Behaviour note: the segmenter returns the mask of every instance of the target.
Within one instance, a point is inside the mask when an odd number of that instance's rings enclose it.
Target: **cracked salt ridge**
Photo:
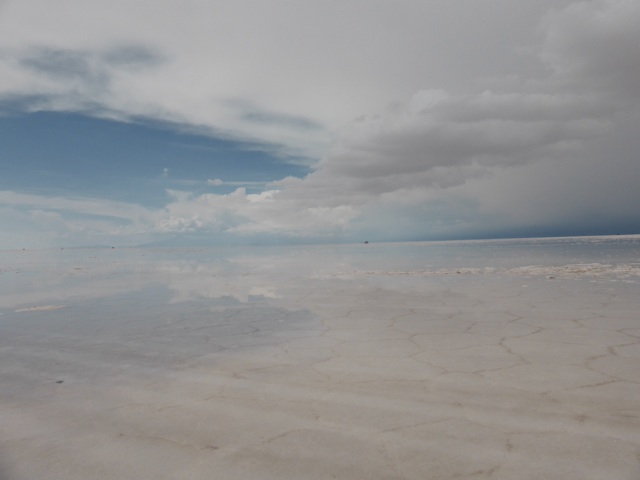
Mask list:
[[[43,306],[34,306],[15,310],[16,313],[27,312],[50,311],[56,310],[60,309],[65,308],[65,305],[47,305]]]
[[[549,266],[535,265],[504,269],[489,267],[464,267],[451,269],[397,271],[367,271],[343,272],[333,275],[337,277],[343,277],[367,275],[396,276],[432,276],[465,274],[469,275],[494,274],[521,275],[533,275],[588,276],[616,276],[621,277],[640,276],[640,264],[628,264],[612,265],[596,263],[588,264],[570,264],[558,266]]]

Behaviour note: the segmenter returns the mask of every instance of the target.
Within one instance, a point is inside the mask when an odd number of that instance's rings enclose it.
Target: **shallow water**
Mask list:
[[[171,292],[166,301],[187,300],[189,295],[212,299],[230,297],[246,302],[249,296],[270,298],[277,290],[279,296],[286,296],[291,282],[311,281],[332,276],[362,275],[369,273],[385,274],[442,275],[450,273],[509,274],[575,273],[579,275],[607,275],[613,280],[625,279],[634,283],[640,276],[640,236],[615,236],[537,239],[518,239],[471,241],[310,246],[227,247],[159,249],[74,249],[19,251],[0,251],[0,308],[9,308],[68,297],[107,297],[113,293],[166,287]]]
[[[515,478],[612,479],[639,478],[640,433],[640,236],[351,245],[168,249],[77,249],[0,252],[0,479],[143,478],[220,478]]]

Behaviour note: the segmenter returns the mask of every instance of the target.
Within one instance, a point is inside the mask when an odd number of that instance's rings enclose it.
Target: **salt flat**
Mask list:
[[[284,247],[279,249],[99,250],[0,253],[0,479],[347,479],[640,479],[640,277],[637,266],[638,239],[621,248],[614,240],[601,246],[548,243],[365,245],[338,247]]]

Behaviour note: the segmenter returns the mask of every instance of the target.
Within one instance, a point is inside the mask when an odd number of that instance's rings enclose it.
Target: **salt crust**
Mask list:
[[[343,277],[365,275],[381,275],[392,276],[396,275],[417,276],[460,275],[478,275],[487,274],[549,276],[612,276],[623,278],[633,276],[640,276],[640,264],[631,263],[627,264],[612,265],[597,263],[573,264],[549,266],[535,265],[506,269],[490,267],[477,268],[473,267],[447,268],[432,270],[390,271],[367,271],[341,272],[334,276]]]
[[[490,480],[624,480],[640,478],[640,329],[637,263],[570,263],[541,267],[401,271],[413,263],[354,266],[322,257],[312,270],[308,253],[286,264],[286,257],[251,259],[238,273],[224,270],[222,261],[207,261],[201,254],[190,263],[183,258],[140,265],[133,262],[113,263],[110,249],[102,263],[90,257],[62,273],[56,265],[46,277],[41,262],[34,262],[34,276],[24,275],[24,297],[17,298],[16,277],[0,295],[0,305],[7,305],[0,322],[0,480],[230,479],[329,480],[423,480],[427,479]]]

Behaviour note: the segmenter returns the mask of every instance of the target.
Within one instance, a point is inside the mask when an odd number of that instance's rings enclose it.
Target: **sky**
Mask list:
[[[640,2],[633,0],[325,0],[321,2],[282,0],[0,0],[0,249],[93,246],[353,242],[640,233]]]

